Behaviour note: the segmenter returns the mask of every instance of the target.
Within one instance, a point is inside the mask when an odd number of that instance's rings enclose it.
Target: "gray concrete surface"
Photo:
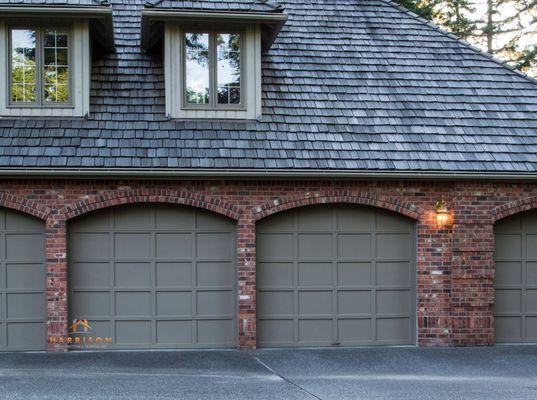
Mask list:
[[[230,351],[138,352],[119,352],[51,354],[20,354],[12,353],[0,354],[0,399],[70,399],[309,399],[488,399],[537,399],[537,346],[504,346],[487,348],[442,348],[438,349],[396,348],[265,350],[250,352]]]

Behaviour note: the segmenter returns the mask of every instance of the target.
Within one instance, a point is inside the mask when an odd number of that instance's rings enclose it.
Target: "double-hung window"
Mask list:
[[[214,109],[243,108],[242,77],[242,34],[238,32],[187,32],[183,33],[184,63],[183,104],[184,108],[199,108]]]
[[[71,105],[71,29],[67,27],[51,27],[43,26],[21,27],[14,26],[9,28],[8,39],[9,69],[9,95],[8,104],[12,107],[58,107]]]

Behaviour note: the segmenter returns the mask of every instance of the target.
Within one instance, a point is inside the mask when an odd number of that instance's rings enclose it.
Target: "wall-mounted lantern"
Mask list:
[[[447,208],[446,204],[443,200],[439,200],[436,204],[436,218],[439,225],[443,227],[447,227],[451,225],[451,214],[449,210]]]

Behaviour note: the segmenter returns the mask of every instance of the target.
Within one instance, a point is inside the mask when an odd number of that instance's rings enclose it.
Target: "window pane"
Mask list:
[[[11,29],[11,36],[11,98],[13,102],[35,102],[37,97],[36,86],[36,31],[31,29]]]
[[[217,64],[218,104],[241,104],[240,94],[240,34],[217,34],[216,38],[217,44]]]
[[[67,45],[68,41],[68,33],[62,30],[45,30],[43,37],[44,49],[44,98],[46,102],[69,102],[69,53]]]
[[[186,57],[185,70],[186,102],[190,104],[209,104],[209,35],[206,33],[186,33],[185,38],[185,45]]]

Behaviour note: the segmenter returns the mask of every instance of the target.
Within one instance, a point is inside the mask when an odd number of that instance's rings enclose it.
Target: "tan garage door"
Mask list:
[[[236,331],[236,310],[235,224],[230,220],[215,214],[191,208],[160,205],[131,205],[93,213],[73,221],[69,226],[70,260],[70,319],[87,319],[93,330],[94,336],[111,337],[113,341],[112,348],[172,348],[195,347],[230,347],[235,345]]]
[[[303,208],[273,216],[261,221],[258,226],[257,275],[258,346],[301,346],[414,344],[416,339],[415,316],[416,309],[415,292],[415,280],[416,272],[414,223],[398,215],[371,208],[329,205]]]
[[[521,342],[537,343],[537,211],[531,211],[499,221],[495,226],[495,289],[496,299],[494,309],[496,342],[516,343]]]
[[[45,239],[45,226],[44,222],[28,215],[0,207],[0,351],[33,350],[44,350],[46,346],[46,304]]]

